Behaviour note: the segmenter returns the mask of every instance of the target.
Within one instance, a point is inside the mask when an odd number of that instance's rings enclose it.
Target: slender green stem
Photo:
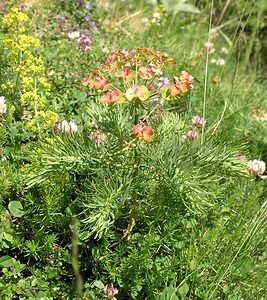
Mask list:
[[[132,233],[134,227],[136,222],[136,210],[138,199],[138,194],[136,188],[135,189],[132,194],[132,206],[130,212],[129,224],[128,225],[126,230],[125,230],[123,238],[127,240],[130,240]],[[138,150],[136,146],[134,149],[134,162],[133,160],[134,175],[133,175],[135,179],[138,177],[139,173],[140,160]],[[138,102],[137,101],[134,103],[133,112],[133,121],[134,125],[138,125],[139,121]]]
[[[203,111],[202,115],[204,119],[205,118],[206,110],[206,106],[207,88],[208,73],[209,57],[209,47],[207,47],[206,56],[205,74],[204,90],[203,101]],[[209,27],[208,40],[208,44],[210,41],[210,32],[212,20],[213,4],[213,0],[211,2],[210,14]],[[205,143],[204,142],[204,127],[206,126],[202,126],[201,144]]]
[[[72,219],[72,233],[71,246],[72,244],[71,260],[72,266],[76,277],[77,289],[77,300],[82,300],[83,296],[83,280],[79,270],[78,257],[78,229],[77,220],[74,216]]]

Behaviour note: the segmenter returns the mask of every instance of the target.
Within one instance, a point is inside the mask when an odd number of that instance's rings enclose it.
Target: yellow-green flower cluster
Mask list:
[[[22,24],[28,20],[28,16],[25,14],[19,11],[17,8],[13,7],[12,9],[11,7],[10,13],[4,16],[2,20],[2,24],[4,28],[5,27],[12,29],[16,31],[16,27],[17,27],[21,24]]]
[[[31,120],[28,120],[27,124],[26,122],[26,129],[32,132],[37,133],[41,130],[40,129],[48,128],[50,126],[58,120],[58,116],[57,113],[54,112],[49,110],[47,111],[41,111],[43,110],[39,111],[33,116]]]
[[[40,41],[36,38],[27,34],[24,24],[28,21],[28,16],[20,11],[16,8],[12,8],[8,14],[3,17],[2,21],[2,25],[5,29],[2,41],[4,49],[8,54],[8,63],[10,69],[12,80],[8,80],[1,85],[1,88],[11,95],[15,96],[15,105],[20,105],[20,108],[23,107],[23,115],[21,116],[21,120],[25,121],[27,129],[34,132],[44,130],[57,120],[57,114],[51,111],[46,111],[46,102],[44,97],[47,95],[51,87],[44,75],[44,71],[45,71],[42,58],[36,55],[36,49],[40,47]],[[43,96],[39,96],[41,91]]]

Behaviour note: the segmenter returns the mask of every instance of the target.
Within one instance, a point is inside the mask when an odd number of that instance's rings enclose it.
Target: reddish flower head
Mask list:
[[[90,81],[91,81],[89,77],[85,77],[87,78],[84,78],[83,83],[82,81],[83,86],[87,87],[90,83]]]
[[[197,131],[189,130],[187,135],[190,141],[191,141],[195,140],[198,136],[198,132]]]
[[[187,87],[185,83],[181,82],[176,82],[176,87],[179,92],[179,94],[184,95],[184,93],[188,92],[187,91]]]
[[[138,125],[134,125],[133,132],[134,135],[139,138],[140,137],[142,137],[146,143],[147,142],[150,141],[151,138],[154,133],[154,132],[151,126],[144,126],[144,127],[140,124],[136,124]]]

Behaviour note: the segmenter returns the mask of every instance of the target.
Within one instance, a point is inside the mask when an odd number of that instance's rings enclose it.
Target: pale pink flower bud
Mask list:
[[[248,164],[248,168],[247,168],[249,175],[255,175],[259,176],[263,174],[265,171],[265,162],[260,160],[250,160]]]
[[[208,52],[212,54],[213,53],[215,52],[214,44],[211,42],[207,42],[206,41],[205,46],[208,50]]]
[[[197,127],[203,127],[206,123],[205,117],[204,119],[202,116],[202,118],[199,116],[197,115],[192,118],[192,123]]]
[[[63,132],[66,132],[68,134],[71,132],[76,132],[78,131],[78,127],[75,123],[71,121],[72,122],[66,122],[68,121],[64,120],[60,122],[55,122],[54,126],[56,130]]]
[[[187,135],[190,141],[191,141],[195,140],[198,136],[198,132],[197,131],[189,130]]]
[[[118,289],[113,286],[113,284],[109,287],[107,284],[104,288],[103,291],[106,296],[111,299],[119,292]]]
[[[64,119],[61,123],[61,125],[60,129],[63,133],[64,130],[66,133],[70,133],[70,127],[69,123],[65,120]]]

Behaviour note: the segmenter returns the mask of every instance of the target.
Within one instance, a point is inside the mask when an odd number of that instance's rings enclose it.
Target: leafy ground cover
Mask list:
[[[266,1],[171,1],[132,1],[35,0],[31,1],[3,1],[0,5],[1,24],[0,33],[0,170],[1,174],[0,191],[0,299],[154,299],[159,300],[196,299],[266,299],[266,216],[267,212],[265,162],[267,158],[266,145],[267,98],[266,85]]]

